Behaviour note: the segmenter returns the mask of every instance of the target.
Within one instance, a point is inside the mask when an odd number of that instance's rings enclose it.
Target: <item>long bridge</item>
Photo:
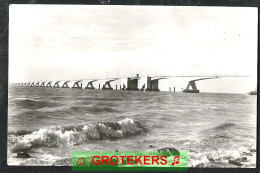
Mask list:
[[[145,91],[160,91],[159,86],[159,80],[175,78],[182,77],[189,77],[196,78],[198,79],[188,81],[187,87],[183,91],[183,92],[188,93],[199,93],[199,90],[198,90],[195,82],[198,81],[210,79],[215,79],[227,77],[250,77],[248,76],[194,76],[154,76],[156,77],[145,76],[141,77],[138,73],[136,76],[132,77],[118,78],[97,79],[93,79],[71,80],[67,80],[49,81],[41,82],[43,81],[29,82],[11,83],[8,85],[15,87],[36,87],[57,88],[61,88],[84,89],[96,89],[93,84],[95,82],[100,81],[104,84],[103,85],[99,84],[98,89],[101,90],[111,90],[115,89],[111,86],[111,82],[119,80],[121,80],[121,85],[119,85],[119,89],[116,84],[116,90],[122,90]],[[175,91],[175,86],[174,88],[174,93]]]

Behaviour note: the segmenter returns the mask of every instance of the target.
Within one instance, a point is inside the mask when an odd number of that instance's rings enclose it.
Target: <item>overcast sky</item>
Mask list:
[[[69,80],[134,76],[137,72],[142,76],[148,75],[152,76],[165,75],[249,75],[254,77],[248,78],[233,78],[202,81],[198,82],[199,89],[210,92],[236,92],[243,93],[255,89],[257,82],[257,8],[233,7],[177,7],[155,6],[105,6],[83,5],[11,5],[9,23],[9,82],[21,82],[53,80]],[[160,87],[164,90],[168,90],[169,86],[173,86],[184,79],[173,79],[161,82]],[[189,79],[185,79],[180,86],[185,87]]]

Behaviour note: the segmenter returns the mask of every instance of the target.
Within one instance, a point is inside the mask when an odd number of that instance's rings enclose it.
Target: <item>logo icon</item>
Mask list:
[[[80,157],[78,160],[78,164],[81,166],[84,166],[86,163],[86,159],[84,157]]]

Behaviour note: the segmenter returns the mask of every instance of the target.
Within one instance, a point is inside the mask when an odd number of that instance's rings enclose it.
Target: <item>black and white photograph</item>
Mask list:
[[[116,5],[112,6],[94,5],[61,5],[11,4],[9,8],[8,63],[8,109],[7,164],[11,166],[71,166],[71,152],[76,151],[188,151],[188,167],[211,168],[256,168],[257,90],[258,8],[252,7],[147,6],[138,6]]]

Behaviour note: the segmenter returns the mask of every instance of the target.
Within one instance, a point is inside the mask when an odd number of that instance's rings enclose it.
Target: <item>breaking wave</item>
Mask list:
[[[33,148],[38,147],[50,147],[67,146],[78,145],[92,140],[117,139],[129,137],[133,135],[137,135],[142,133],[146,130],[145,126],[138,121],[134,121],[133,119],[127,118],[117,122],[98,122],[80,125],[66,126],[63,127],[59,126],[46,128],[42,128],[38,130],[33,131],[27,130],[14,132],[10,132],[8,138],[8,142],[12,145],[11,150],[13,152],[28,151]]]
[[[256,165],[256,145],[250,145],[246,146],[242,146],[238,148],[230,149],[231,150],[221,149],[215,150],[210,153],[205,154],[193,152],[189,152],[189,167],[216,167],[221,168],[230,167],[228,168],[237,167],[255,167]]]

